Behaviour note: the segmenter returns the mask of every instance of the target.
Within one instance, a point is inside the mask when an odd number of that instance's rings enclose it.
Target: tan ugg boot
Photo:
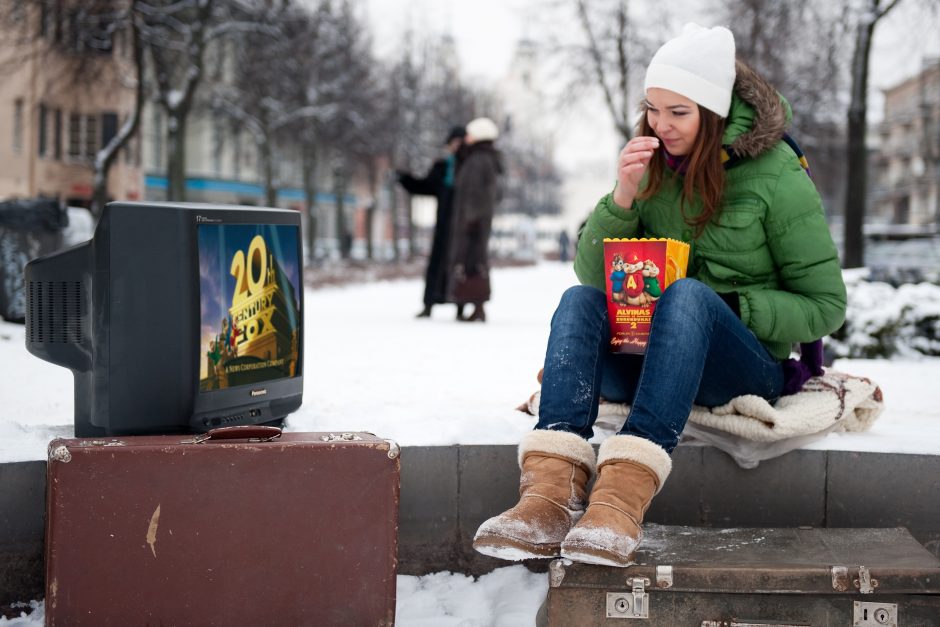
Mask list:
[[[649,440],[634,436],[619,435],[610,437],[602,443],[598,454],[597,467],[598,477],[593,487],[587,511],[562,543],[561,556],[579,562],[625,567],[632,563],[632,556],[642,537],[642,519],[653,497],[660,489],[671,471],[671,458],[665,450]]]
[[[520,500],[513,508],[484,522],[475,535],[473,546],[478,552],[495,557],[514,561],[531,558],[559,557],[560,544],[583,513],[586,503],[586,485],[594,471],[594,451],[585,439],[573,433],[544,430],[536,430],[526,435],[519,446],[520,480]]]

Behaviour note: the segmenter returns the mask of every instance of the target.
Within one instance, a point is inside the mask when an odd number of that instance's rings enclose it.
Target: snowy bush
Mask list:
[[[845,271],[845,279],[848,291],[848,304],[845,324],[828,341],[828,349],[835,357],[866,358],[876,358],[926,356],[940,356],[940,286],[929,283],[906,284],[896,288],[886,283],[866,281],[867,271]]]

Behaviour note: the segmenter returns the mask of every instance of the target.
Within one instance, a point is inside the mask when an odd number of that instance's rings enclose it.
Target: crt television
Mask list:
[[[219,426],[278,424],[301,404],[303,381],[303,302],[301,230],[299,212],[279,209],[188,203],[117,202],[106,205],[91,241],[28,263],[24,274],[27,293],[26,348],[40,358],[73,370],[75,381],[74,425],[76,437],[203,432]]]

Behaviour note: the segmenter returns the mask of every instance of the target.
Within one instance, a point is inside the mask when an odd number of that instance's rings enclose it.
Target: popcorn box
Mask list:
[[[607,270],[606,288],[609,320],[611,332],[610,345],[611,351],[617,353],[643,354],[646,349],[651,322],[657,301],[665,290],[673,281],[685,277],[690,248],[687,243],[671,239],[616,239],[604,238],[605,266]]]

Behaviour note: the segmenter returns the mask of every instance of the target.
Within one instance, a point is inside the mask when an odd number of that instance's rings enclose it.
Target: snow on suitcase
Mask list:
[[[47,475],[46,564],[46,624],[51,626],[202,625],[390,625],[394,624],[399,492],[398,445],[367,433],[282,433],[274,427],[228,427],[197,436],[145,436],[105,439],[60,439],[50,443]]]
[[[554,626],[630,625],[656,627],[838,626],[873,627],[933,627],[940,626],[940,560],[918,543],[905,529],[782,528],[726,529],[645,525],[646,535],[636,555],[637,564],[627,568],[595,566],[555,559],[549,567],[549,591],[537,624]]]

